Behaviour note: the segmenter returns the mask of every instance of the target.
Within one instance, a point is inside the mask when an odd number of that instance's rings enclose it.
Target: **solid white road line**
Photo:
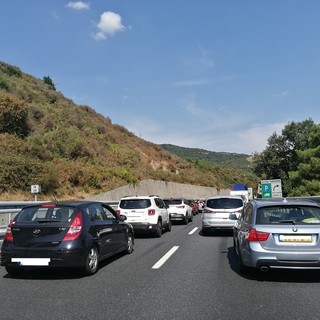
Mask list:
[[[175,246],[173,247],[159,260],[158,261],[152,268],[153,269],[159,269],[173,254],[179,247],[180,246]]]
[[[198,229],[198,227],[196,227],[187,234],[191,235],[197,231]]]

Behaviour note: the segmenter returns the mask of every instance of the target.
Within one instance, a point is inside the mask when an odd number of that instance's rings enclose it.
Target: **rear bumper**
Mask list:
[[[131,224],[135,232],[149,232],[151,233],[156,232],[157,226],[157,224],[146,223],[136,222],[127,222]]]
[[[171,220],[174,221],[179,221],[184,220],[186,219],[186,215],[184,214],[171,213],[170,216],[171,214]]]
[[[202,229],[208,230],[213,229],[228,229],[232,230],[235,223],[235,221],[233,220],[228,220],[224,219],[224,220],[209,221],[203,220],[202,223]]]
[[[320,251],[307,252],[305,251],[294,251],[290,252],[286,251],[270,251],[263,249],[259,243],[253,243],[247,248],[242,250],[241,254],[244,265],[251,267],[258,268],[266,266],[271,269],[320,269]]]
[[[35,263],[41,259],[47,259],[48,263],[47,267],[82,267],[85,263],[86,255],[86,251],[83,249],[73,249],[69,250],[65,249],[47,250],[28,250],[24,249],[14,250],[7,250],[3,247],[1,253],[0,266],[37,266]]]

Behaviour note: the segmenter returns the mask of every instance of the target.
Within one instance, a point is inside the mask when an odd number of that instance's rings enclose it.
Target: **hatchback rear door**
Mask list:
[[[13,244],[17,247],[51,247],[58,246],[63,239],[71,223],[72,218],[76,211],[77,208],[52,204],[45,204],[38,206],[26,207],[17,215],[12,224]]]

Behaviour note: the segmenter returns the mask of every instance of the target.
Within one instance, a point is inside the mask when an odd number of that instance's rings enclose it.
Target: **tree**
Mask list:
[[[269,137],[267,146],[265,150],[259,154],[255,154],[253,158],[254,164],[254,172],[263,179],[281,179],[283,183],[283,194],[286,195],[291,193],[291,189],[295,187],[289,177],[289,172],[297,170],[300,160],[296,150],[305,150],[308,146],[308,138],[315,125],[313,120],[309,119],[301,122],[292,122],[287,124],[282,131],[281,135],[274,133]]]
[[[297,150],[297,154],[300,162],[296,171],[289,172],[289,177],[291,180],[294,187],[289,195],[296,196],[314,196],[320,194],[320,125],[315,125],[311,132],[309,136],[308,143],[309,147],[303,150]]]
[[[53,81],[50,76],[44,76],[43,78],[43,82],[46,84],[54,90],[56,90],[55,85]]]

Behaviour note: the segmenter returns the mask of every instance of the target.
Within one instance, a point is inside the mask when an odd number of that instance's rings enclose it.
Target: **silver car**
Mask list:
[[[246,204],[240,217],[235,224],[233,228],[233,236],[234,248],[238,256],[239,268],[240,272],[247,272],[253,270],[252,268],[258,269],[262,271],[267,271],[271,269],[320,269],[320,206],[315,202],[310,200],[288,199],[284,199],[280,198],[279,200],[273,199],[267,200],[263,199],[250,201]]]
[[[204,235],[208,233],[208,231],[216,229],[227,229],[232,230],[233,226],[240,214],[243,208],[244,204],[243,198],[240,196],[216,196],[214,197],[210,197],[206,199],[202,212],[201,218],[202,224],[202,234]]]

